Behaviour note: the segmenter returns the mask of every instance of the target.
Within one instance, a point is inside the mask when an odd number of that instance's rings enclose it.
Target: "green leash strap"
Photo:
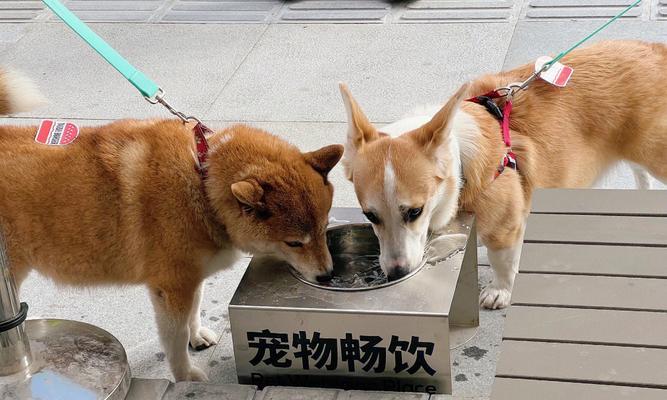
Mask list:
[[[624,15],[630,10],[638,5],[642,0],[637,0],[594,31],[568,49],[562,52],[550,61],[544,64],[540,70],[533,73],[529,78],[522,82],[518,83],[512,83],[505,87],[498,88],[495,90],[505,92],[504,97],[511,98],[515,94],[525,89],[544,72],[545,72],[561,59],[587,41]]]
[[[642,0],[637,0],[632,4],[627,7],[622,11],[618,14],[609,20],[593,32],[584,38],[568,49],[562,52],[549,62],[544,65],[548,65],[544,71],[552,65],[560,60],[565,56],[590,39],[601,31],[620,18],[633,8],[640,4]]]
[[[92,30],[66,7],[57,0],[42,0],[47,6],[99,54],[131,83],[136,88],[140,91],[143,96],[150,100],[155,99],[156,95],[163,93],[157,84],[140,71],[133,66],[126,60],[114,49]]]

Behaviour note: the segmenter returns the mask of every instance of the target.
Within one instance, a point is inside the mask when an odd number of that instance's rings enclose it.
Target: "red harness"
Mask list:
[[[496,89],[483,95],[470,98],[465,100],[485,106],[489,112],[495,116],[500,122],[503,140],[506,147],[506,151],[500,164],[494,174],[494,181],[503,171],[507,167],[518,171],[518,167],[515,154],[512,150],[511,144],[510,125],[510,116],[512,109],[512,103],[511,98],[508,98],[502,111],[493,100],[498,98],[507,97],[506,95],[499,93]]]

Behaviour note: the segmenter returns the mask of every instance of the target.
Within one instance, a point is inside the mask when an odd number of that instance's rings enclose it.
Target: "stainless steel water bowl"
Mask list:
[[[333,279],[327,282],[315,283],[305,280],[302,275],[292,268],[289,269],[297,279],[309,285],[327,290],[342,291],[355,291],[377,289],[398,283],[414,275],[420,270],[421,266],[402,278],[394,281],[389,281],[380,266],[379,261],[380,249],[378,240],[370,224],[348,224],[329,228],[327,232],[327,243],[334,264]]]

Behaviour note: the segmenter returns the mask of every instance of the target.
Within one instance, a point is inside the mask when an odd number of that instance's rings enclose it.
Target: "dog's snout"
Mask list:
[[[323,283],[327,282],[331,280],[333,276],[332,273],[327,273],[320,275],[316,276],[316,278],[317,282],[322,283]]]
[[[389,272],[387,277],[389,281],[393,281],[401,278],[408,274],[409,270],[407,261],[404,257],[400,257],[392,260],[390,267],[388,268]]]
[[[408,269],[406,268],[400,268],[396,267],[391,270],[391,271],[387,277],[389,281],[394,281],[399,279],[407,275],[408,273]]]
[[[392,260],[391,263],[390,267],[392,268],[399,269],[406,269],[408,265],[407,259],[406,258],[401,256],[402,257],[397,257]]]

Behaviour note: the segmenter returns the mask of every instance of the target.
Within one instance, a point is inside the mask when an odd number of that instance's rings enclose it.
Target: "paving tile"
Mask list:
[[[562,382],[507,378],[497,378],[494,387],[492,400],[533,400],[537,399],[544,400],[579,399],[594,400],[628,400],[632,399],[651,400],[663,400],[667,395],[666,390],[647,388],[610,385],[601,385],[584,383]]]
[[[513,68],[523,64],[532,62],[540,56],[547,54],[555,55],[571,46],[585,37],[600,26],[600,21],[555,21],[546,22],[520,21],[517,25],[509,47],[504,65],[504,69]],[[587,43],[593,43],[601,40],[618,39],[644,40],[648,41],[667,42],[667,30],[662,22],[648,21],[629,21],[623,20],[614,23],[594,37]]]
[[[662,296],[655,296],[655,293],[664,293],[667,289],[667,282],[663,279],[632,278],[618,277],[565,275],[550,274],[519,274],[516,279],[515,286],[512,296],[512,304],[535,306],[569,307],[626,310],[638,310],[663,312],[667,310],[667,302]]]
[[[454,397],[437,398],[438,400],[465,399],[489,396],[494,378],[495,366],[499,356],[499,346],[501,342],[503,329],[507,310],[495,310],[479,309],[480,323],[477,334],[469,341],[451,351],[453,390]],[[487,266],[479,266],[479,289],[492,281],[492,269]]]
[[[5,22],[0,24],[0,57],[2,57],[2,65],[5,66],[11,67],[11,65],[7,60],[6,53],[14,47],[29,31],[33,29],[33,24],[11,23]]]
[[[37,0],[6,0],[1,2],[0,3],[0,22],[10,21],[23,22],[31,21],[37,18],[43,11],[45,7],[41,1]]]
[[[633,3],[636,0],[530,0],[527,6],[525,17],[531,19],[574,19],[609,18],[614,16]],[[643,5],[639,5],[628,11],[622,18],[638,18],[642,16],[644,11]]]
[[[232,22],[236,23],[241,22],[267,22],[282,6],[282,2],[275,0],[262,1],[220,0],[178,0],[169,9],[161,20],[163,22],[202,22],[213,23]]]
[[[198,382],[178,382],[170,386],[165,395],[163,400],[178,400],[185,399],[208,400],[252,400],[255,396],[256,390],[255,386],[232,384],[228,384],[224,385]]]
[[[286,4],[280,18],[282,22],[353,22],[357,24],[362,23],[380,23],[390,14],[391,7],[387,2],[375,0],[364,0],[358,1],[342,0],[331,0],[327,1],[317,0],[305,0]]]
[[[430,394],[420,393],[388,392],[357,391],[356,391],[346,391],[339,395],[336,400],[430,400]]]
[[[88,22],[147,22],[164,3],[162,0],[68,0],[67,7],[82,20]],[[59,21],[59,17],[52,15],[49,20]]]
[[[507,319],[508,323],[503,334],[504,339],[539,341],[550,341],[644,347],[667,347],[667,338],[664,334],[667,329],[667,314],[660,312],[644,312],[548,307],[514,306],[509,309]]]
[[[148,379],[132,378],[129,391],[126,396],[125,400],[162,400],[163,396],[167,390],[171,382],[165,379]]]
[[[592,383],[626,386],[664,388],[667,380],[667,369],[665,369],[665,359],[667,355],[667,349],[626,347],[560,343],[524,342],[504,340],[502,346],[503,357],[498,361],[497,372],[498,377],[528,378],[567,382]]]
[[[434,25],[424,29],[412,24],[378,25],[333,25],[329,24],[293,25],[277,24],[270,27],[205,116],[212,120],[345,122],[345,113],[337,85],[339,81],[346,81],[371,120],[390,122],[408,113],[418,105],[444,103],[451,93],[466,80],[483,73],[500,70],[511,31],[510,25],[486,24]],[[465,37],[476,37],[474,41],[460,39]]]
[[[608,216],[590,215],[577,215],[531,214],[528,219],[524,241],[529,242],[552,243],[566,243],[622,245],[638,246],[667,247],[667,218],[649,217]],[[624,227],[620,231],[618,227]]]
[[[645,216],[667,216],[667,194],[660,191],[640,191],[634,190],[620,191],[616,190],[560,189],[541,189],[533,193],[531,211],[533,213],[560,214],[622,215]]]
[[[202,115],[265,28],[260,26],[198,25],[194,26],[172,25],[92,24],[93,28],[132,63],[165,88],[168,100],[175,106],[190,114]],[[38,29],[31,30],[14,46],[3,55],[3,62],[21,69],[35,79],[52,103],[26,116],[67,118],[72,117],[95,119],[124,118],[138,118],[150,116],[167,117],[167,111],[159,106],[152,106],[142,99],[138,92],[62,23],[40,24]]]
[[[531,273],[552,273],[556,272],[571,275],[591,275],[662,278],[667,278],[667,268],[665,268],[665,259],[667,259],[667,247],[630,247],[603,245],[558,244],[548,243],[523,243],[521,257],[520,272]]]
[[[487,21],[509,21],[513,14],[513,6],[515,2],[511,0],[492,1],[484,0],[420,0],[413,2],[406,3],[405,10],[401,11],[398,18],[400,22],[449,22],[453,21],[462,22]]]
[[[279,387],[273,386],[269,386],[264,388],[258,400],[336,400],[341,392],[338,390],[327,389],[305,388]]]

